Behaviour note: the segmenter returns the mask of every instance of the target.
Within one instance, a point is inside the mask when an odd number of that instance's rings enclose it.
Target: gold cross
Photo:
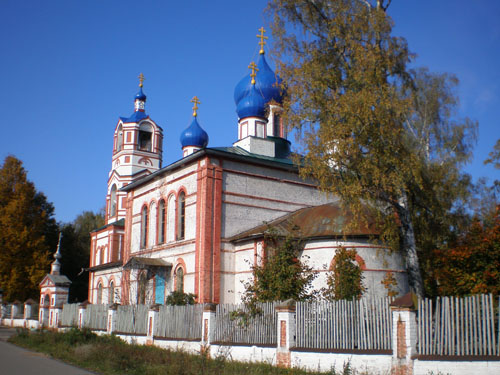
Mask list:
[[[140,73],[140,75],[138,77],[140,82],[139,87],[143,87],[143,82],[145,79],[144,75],[142,74],[144,73]]]
[[[200,100],[196,97],[198,96],[194,96],[192,100],[190,102],[194,103],[193,108],[193,116],[196,117],[197,115],[198,104],[201,104]]]
[[[252,70],[252,73],[249,75],[252,77],[251,84],[255,84],[256,83],[255,78],[257,74],[255,73],[260,70],[258,69],[256,64],[254,63],[256,62],[251,62],[248,67],[248,68]]]
[[[266,44],[265,39],[269,39],[268,38],[267,36],[264,36],[265,30],[262,26],[258,31],[259,31],[262,33],[256,36],[259,38],[260,38],[260,40],[258,44],[262,47],[261,48],[259,52],[260,54],[264,54],[264,45]]]

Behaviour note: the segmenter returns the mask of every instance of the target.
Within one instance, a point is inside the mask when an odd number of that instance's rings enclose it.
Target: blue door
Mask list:
[[[165,290],[165,273],[162,271],[160,271],[156,274],[155,279],[156,286],[155,295],[155,303],[158,304],[164,304]]]

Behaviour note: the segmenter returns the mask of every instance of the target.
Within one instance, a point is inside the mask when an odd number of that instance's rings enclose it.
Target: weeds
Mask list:
[[[337,372],[337,371],[334,366],[332,366],[328,375],[354,375],[355,373],[351,365],[350,360],[343,364],[343,367],[342,372]]]
[[[167,350],[152,346],[144,346],[127,344],[116,336],[98,336],[88,330],[72,329],[64,333],[59,333],[45,330],[34,332],[20,330],[16,336],[11,337],[9,341],[18,345],[46,353],[54,357],[104,375],[167,375],[171,374],[180,375],[269,375],[288,375],[321,374],[317,372],[308,372],[298,369],[286,369],[274,367],[268,364],[254,364],[231,361],[224,355],[218,355],[216,359],[211,359],[204,355],[196,355],[183,352]]]

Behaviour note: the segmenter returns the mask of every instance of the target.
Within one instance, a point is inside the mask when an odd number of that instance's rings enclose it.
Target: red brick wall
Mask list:
[[[281,322],[280,320],[280,347],[286,347],[286,321],[282,320]]]
[[[405,332],[406,326],[405,322],[401,321],[397,321],[397,357],[401,359],[406,357],[407,353],[406,348],[406,336]]]
[[[276,360],[277,358],[277,366],[280,367],[291,367],[291,353],[289,352],[278,352],[277,355]]]

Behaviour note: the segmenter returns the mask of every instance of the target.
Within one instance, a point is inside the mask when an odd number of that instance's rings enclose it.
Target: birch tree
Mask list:
[[[451,119],[456,100],[445,84],[453,84],[451,77],[432,76],[424,71],[413,72],[407,67],[412,57],[405,39],[392,35],[393,23],[387,13],[390,1],[346,0],[271,0],[268,8],[272,21],[272,29],[280,74],[286,84],[287,96],[284,103],[284,121],[290,128],[295,129],[300,141],[300,150],[305,156],[301,164],[301,175],[316,178],[321,189],[341,197],[345,205],[362,217],[362,207],[367,205],[379,224],[382,241],[402,252],[406,261],[411,289],[422,297],[424,289],[417,250],[421,232],[416,232],[415,222],[423,213],[438,222],[449,213],[440,203],[438,198],[466,183],[466,179],[460,172],[460,167],[468,159],[476,124],[470,120],[458,121]],[[435,78],[442,78],[440,90],[422,91],[421,82],[427,90],[427,84]],[[435,108],[426,107],[425,100]]]

